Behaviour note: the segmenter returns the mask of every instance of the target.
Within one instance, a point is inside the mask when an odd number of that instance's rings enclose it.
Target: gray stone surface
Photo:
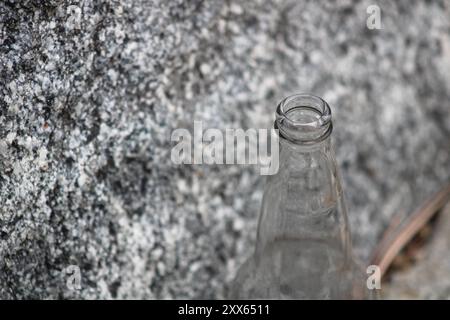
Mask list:
[[[362,259],[367,258],[394,212],[406,214],[447,181],[450,175],[450,1],[377,1],[382,11],[382,30],[366,29],[366,9],[373,1],[131,1],[4,0],[0,4],[0,298],[223,298],[227,283],[252,249],[263,182],[256,168],[239,166],[176,166],[170,162],[170,135],[174,128],[191,127],[194,119],[204,121],[208,127],[270,127],[276,102],[294,92],[312,92],[325,98],[333,108],[337,157],[342,169],[356,253]],[[67,289],[65,269],[70,265],[79,265],[82,277],[80,292]]]

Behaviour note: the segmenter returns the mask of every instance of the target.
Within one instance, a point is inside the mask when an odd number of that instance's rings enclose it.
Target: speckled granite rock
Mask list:
[[[392,215],[400,210],[405,214],[448,180],[450,173],[450,10],[449,1],[378,1],[382,11],[382,31],[366,29],[366,8],[372,1],[181,1],[7,0],[0,2],[0,298],[222,298],[237,267],[252,250],[263,180],[256,168],[239,166],[174,166],[170,160],[170,136],[173,129],[192,126],[194,119],[203,121],[210,127],[270,127],[276,102],[288,94],[303,91],[323,96],[333,108],[335,121],[335,141],[347,195],[356,253],[366,259]],[[80,266],[81,291],[68,290],[64,270],[70,265]]]

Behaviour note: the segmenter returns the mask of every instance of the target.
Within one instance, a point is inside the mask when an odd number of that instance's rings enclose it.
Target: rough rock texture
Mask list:
[[[171,133],[177,127],[191,128],[194,119],[204,121],[205,126],[223,129],[233,127],[270,127],[276,103],[286,95],[301,91],[323,96],[333,108],[335,123],[334,139],[346,191],[356,253],[362,259],[367,258],[390,218],[399,210],[405,214],[450,179],[450,1],[380,1],[382,30],[369,30],[366,25],[368,1],[236,1],[58,0],[5,0],[0,2],[0,298],[222,298],[226,293],[226,284],[233,276],[237,267],[252,250],[263,181],[257,168],[242,166],[175,165],[170,161]],[[81,291],[71,290],[66,285],[66,267],[76,264],[81,270]]]

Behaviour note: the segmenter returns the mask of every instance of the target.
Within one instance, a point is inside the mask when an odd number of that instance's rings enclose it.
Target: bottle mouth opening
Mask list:
[[[313,144],[321,141],[325,139],[330,135],[332,131],[331,110],[327,102],[319,97],[309,94],[295,94],[284,99],[279,103],[276,112],[276,118],[274,127],[279,130],[280,136],[292,142],[299,144]]]

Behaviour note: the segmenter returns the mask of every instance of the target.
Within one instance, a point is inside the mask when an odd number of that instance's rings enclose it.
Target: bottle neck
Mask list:
[[[341,186],[330,135],[332,130],[331,112],[327,103],[318,97],[302,95],[285,98],[278,106],[275,128],[279,129],[280,143],[280,164],[278,173],[269,177],[266,186],[258,229],[257,252],[262,252],[267,245],[274,242],[287,239],[297,241],[327,241],[336,245],[346,252],[350,250],[350,242],[345,205],[343,199]]]

